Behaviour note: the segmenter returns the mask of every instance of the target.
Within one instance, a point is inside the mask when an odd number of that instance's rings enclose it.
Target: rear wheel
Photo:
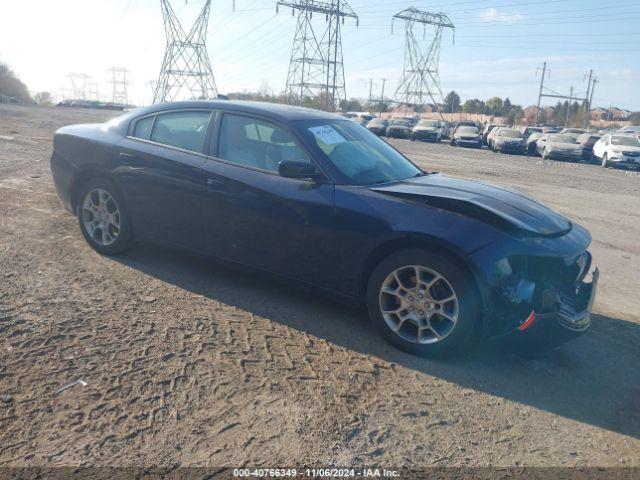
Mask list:
[[[78,202],[77,209],[80,228],[86,240],[92,248],[102,254],[111,255],[121,253],[131,247],[133,238],[130,218],[126,207],[124,198],[120,191],[112,181],[104,178],[94,178],[84,184],[78,196]]]
[[[436,356],[454,352],[459,349],[469,340],[479,316],[480,304],[471,276],[454,261],[443,255],[415,249],[394,253],[381,262],[371,275],[367,288],[367,307],[371,321],[388,341],[402,350],[419,356]]]

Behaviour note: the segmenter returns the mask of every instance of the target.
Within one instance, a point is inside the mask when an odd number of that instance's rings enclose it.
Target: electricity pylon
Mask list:
[[[72,99],[79,100],[87,100],[87,89],[88,83],[91,77],[89,75],[82,73],[68,73],[67,76],[70,80],[72,87]]]
[[[396,99],[403,103],[410,105],[423,106],[430,98],[436,108],[438,104],[443,102],[443,98],[438,70],[439,66],[440,48],[444,28],[450,28],[455,31],[455,27],[447,16],[441,13],[430,13],[410,7],[394,15],[392,19],[392,29],[394,19],[404,20],[406,24],[405,35],[405,46],[403,74],[395,93]],[[430,43],[420,43],[416,37],[414,30],[417,24],[422,24],[423,30],[423,40],[426,40],[426,31],[427,25],[432,25],[435,31]]]
[[[128,100],[127,87],[130,83],[127,77],[130,72],[126,68],[118,67],[113,67],[108,70],[108,81],[112,86],[112,103],[117,104],[128,105]]]
[[[206,0],[203,8],[189,32],[185,32],[172,7],[169,0],[161,0],[161,4],[167,43],[164,59],[154,94],[153,103],[172,101],[178,99],[191,99],[204,100],[217,98],[217,90],[205,43],[208,24],[211,0]]]
[[[333,112],[338,106],[341,100],[346,100],[341,34],[341,25],[346,17],[354,18],[358,22],[358,17],[345,0],[279,0],[276,5],[292,7],[292,14],[298,11],[297,23],[286,85],[286,98],[289,103],[301,105],[307,102]],[[324,28],[317,25],[315,30],[312,20],[314,12],[326,20]]]

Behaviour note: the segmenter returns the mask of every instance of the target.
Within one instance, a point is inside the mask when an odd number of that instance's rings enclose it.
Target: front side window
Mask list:
[[[166,145],[172,146],[198,153],[202,152],[203,144],[211,113],[207,111],[187,111],[183,112],[175,112],[157,115],[151,136],[152,141]]]
[[[311,144],[316,146],[318,154],[334,165],[336,169],[340,171],[350,185],[369,185],[399,181],[420,175],[421,171],[386,142],[368,130],[352,122],[341,120],[329,120],[301,121],[296,122],[298,131],[309,140]]]
[[[259,119],[233,114],[223,114],[218,145],[218,157],[224,160],[245,166],[276,172],[281,161],[295,161],[311,163],[307,154],[296,142],[291,134],[277,125]]]

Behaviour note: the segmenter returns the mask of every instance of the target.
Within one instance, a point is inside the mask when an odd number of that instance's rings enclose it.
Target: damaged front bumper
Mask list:
[[[501,340],[517,346],[527,345],[552,348],[586,332],[591,325],[591,312],[597,290],[599,271],[593,264],[591,254],[584,248],[588,243],[588,237],[583,238],[573,237],[573,248],[561,249],[560,238],[554,241],[557,255],[542,256],[521,254],[502,256],[500,260],[494,260],[492,268],[485,273],[489,287],[484,297],[488,308],[485,312],[485,336],[495,340]]]
[[[535,319],[523,328],[524,323],[508,335],[510,341],[517,344],[526,343],[546,348],[552,348],[561,344],[586,332],[591,324],[591,312],[597,289],[599,271],[596,267],[591,274],[591,281],[582,281],[576,287],[575,294],[562,292],[553,287],[545,288],[542,292],[541,298],[532,311]]]

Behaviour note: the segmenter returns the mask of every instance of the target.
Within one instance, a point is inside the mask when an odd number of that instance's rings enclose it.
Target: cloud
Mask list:
[[[517,11],[513,10],[509,12],[505,11],[500,11],[495,8],[490,8],[481,12],[480,17],[483,21],[488,22],[516,22],[522,20],[523,16]]]

